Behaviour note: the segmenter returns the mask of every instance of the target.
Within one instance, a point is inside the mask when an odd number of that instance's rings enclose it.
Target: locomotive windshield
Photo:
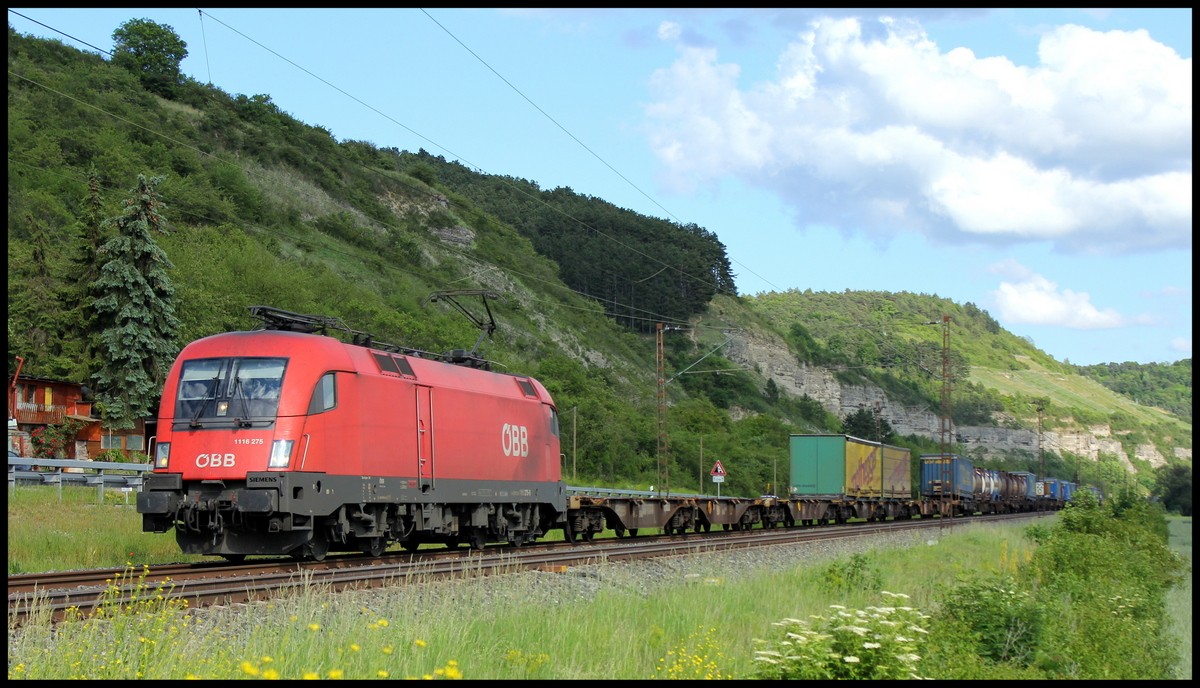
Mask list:
[[[175,423],[188,423],[191,427],[224,426],[228,423],[250,428],[257,424],[273,422],[276,417],[283,377],[288,358],[248,358],[214,358],[189,360],[183,363],[178,388],[174,419]]]

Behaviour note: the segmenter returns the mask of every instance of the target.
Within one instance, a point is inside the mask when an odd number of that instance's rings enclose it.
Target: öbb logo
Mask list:
[[[231,467],[235,465],[235,454],[224,454],[214,453],[212,454],[201,454],[197,456],[196,463],[197,467],[201,468],[210,467]]]
[[[505,456],[514,456],[527,457],[529,454],[528,437],[527,427],[523,426],[512,425],[505,423],[502,429],[502,448]]]

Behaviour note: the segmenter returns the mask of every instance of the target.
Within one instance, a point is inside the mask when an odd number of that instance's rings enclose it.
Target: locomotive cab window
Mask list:
[[[336,407],[336,372],[330,372],[323,375],[318,382],[313,393],[308,411],[308,415],[315,415],[332,409]]]
[[[273,422],[276,418],[287,358],[253,358],[247,357],[196,359],[183,362],[178,384],[175,414],[175,423],[188,423],[201,428],[205,422],[213,421],[213,426],[225,426],[236,421],[254,423]]]

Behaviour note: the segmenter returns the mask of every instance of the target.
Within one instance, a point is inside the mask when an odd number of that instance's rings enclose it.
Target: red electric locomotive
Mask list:
[[[482,357],[460,350],[441,355],[377,343],[333,319],[256,306],[250,312],[264,321],[265,329],[214,335],[185,346],[170,370],[161,401],[153,470],[136,502],[146,532],[165,532],[174,526],[182,551],[238,559],[248,554],[289,554],[322,558],[328,550],[380,553],[393,541],[413,550],[422,542],[468,543],[478,548],[491,541],[527,542],[565,523],[566,486],[561,480],[557,413],[548,391],[534,378],[490,371]],[[352,334],[353,344],[325,335],[331,327]]]

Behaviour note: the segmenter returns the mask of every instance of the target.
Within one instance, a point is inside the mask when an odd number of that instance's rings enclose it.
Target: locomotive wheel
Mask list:
[[[520,547],[525,544],[524,533],[514,533],[509,541],[509,545],[513,547]]]

